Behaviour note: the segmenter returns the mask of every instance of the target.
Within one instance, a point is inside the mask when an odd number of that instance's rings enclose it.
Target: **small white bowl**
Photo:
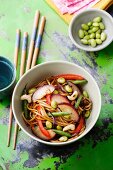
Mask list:
[[[84,11],[83,11],[78,14],[77,15],[73,17],[72,21],[70,22],[69,29],[69,36],[75,46],[83,50],[88,51],[98,51],[103,49],[109,45],[113,40],[113,19],[111,15],[105,11],[104,10],[96,9],[89,9]],[[86,23],[87,23],[93,19],[94,18],[99,16],[102,17],[103,22],[105,25],[105,29],[104,31],[107,35],[107,39],[100,45],[95,46],[97,47],[90,47],[92,46],[82,44],[78,35],[78,30],[81,29],[81,24]]]
[[[84,136],[92,129],[96,122],[99,116],[101,107],[101,98],[100,91],[97,84],[94,79],[86,70],[79,66],[75,64],[70,63],[65,61],[56,61],[52,62],[49,62],[42,64],[36,66],[30,70],[24,75],[21,78],[18,82],[14,90],[12,98],[12,107],[15,118],[18,124],[24,132],[32,138],[42,143],[50,145],[59,145],[57,146],[69,144],[76,141]],[[86,128],[84,132],[77,138],[66,142],[60,143],[53,143],[46,141],[43,140],[37,137],[33,134],[31,130],[25,123],[22,117],[22,103],[20,99],[21,96],[26,83],[28,88],[39,82],[43,80],[49,76],[61,74],[70,74],[79,74],[81,75],[88,80],[88,82],[84,87],[88,92],[89,95],[92,101],[93,105],[92,111],[90,117],[87,119],[86,124]]]

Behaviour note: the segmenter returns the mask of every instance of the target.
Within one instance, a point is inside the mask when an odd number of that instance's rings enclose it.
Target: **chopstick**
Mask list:
[[[21,33],[19,29],[17,29],[16,32],[16,40],[15,44],[14,59],[14,64],[17,70],[18,59],[18,56],[20,44],[20,33]],[[12,109],[12,103],[11,101],[10,106],[9,120],[8,131],[7,145],[9,148],[10,144],[11,133],[12,125],[13,114]]]
[[[26,56],[27,47],[28,37],[28,33],[26,32],[25,31],[23,39],[22,52],[21,62],[20,69],[20,78],[24,73],[24,71],[25,67],[24,69]]]
[[[18,56],[20,44],[20,33],[21,35],[20,29],[17,29],[16,32],[16,40],[15,45],[14,58],[14,64],[17,70],[18,60]]]
[[[39,54],[39,51],[41,43],[44,30],[46,19],[44,16],[42,16],[40,25],[38,33],[38,36],[36,41],[35,48],[33,56],[32,64],[31,65],[31,69],[34,65],[35,66],[38,54]]]
[[[25,62],[27,50],[28,34],[26,31],[24,34],[22,48],[21,64],[20,65],[20,79],[21,77],[24,73],[25,67]],[[18,130],[19,127],[17,123],[15,122],[14,138],[14,140],[13,149],[17,148],[16,147],[17,138]]]
[[[30,44],[29,49],[27,62],[26,67],[26,71],[28,71],[30,69],[32,57],[33,55],[34,47],[36,38],[38,26],[39,21],[40,13],[39,11],[36,11],[35,15],[33,28],[32,33]]]
[[[39,18],[40,14],[38,10],[35,15],[34,25],[33,29],[32,36],[29,49],[28,57],[26,67],[26,72],[31,68],[34,66],[35,66],[37,58],[39,54],[40,44],[41,46],[42,37],[45,25],[46,18],[43,16],[41,19],[41,23],[39,28],[37,40],[36,40],[36,35],[38,26]],[[26,54],[27,48],[27,37],[28,35],[26,31],[24,34],[22,49],[21,63],[20,68],[20,77],[24,74],[25,68],[24,69],[25,65]],[[15,122],[14,138],[13,150],[14,149],[16,148],[17,137],[18,131],[18,127],[19,127],[17,123]],[[35,50],[34,50],[34,43],[35,45]],[[36,41],[36,45],[35,43],[35,39]],[[34,52],[33,54],[33,49],[34,51]]]

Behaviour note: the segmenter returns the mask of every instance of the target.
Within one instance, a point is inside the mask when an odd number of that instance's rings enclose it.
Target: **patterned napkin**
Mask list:
[[[73,16],[74,15],[80,11],[84,9],[94,7],[92,8],[97,8],[106,10],[109,6],[113,4],[113,0],[45,0],[48,4],[65,22],[69,24],[69,23]],[[77,6],[76,4],[77,2],[78,4]],[[75,3],[75,6],[74,4]]]

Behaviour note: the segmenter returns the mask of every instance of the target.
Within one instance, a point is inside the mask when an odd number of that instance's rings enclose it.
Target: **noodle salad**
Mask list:
[[[25,122],[30,128],[34,134],[36,136],[40,138],[41,139],[51,142],[65,142],[69,140],[71,140],[78,137],[85,130],[86,126],[86,120],[90,115],[92,108],[92,102],[89,95],[88,95],[87,91],[84,90],[83,87],[88,82],[85,78],[80,75],[72,74],[59,74],[61,75],[52,76],[47,78],[41,82],[29,89],[25,87],[23,91],[23,93],[21,97],[23,108],[22,116]]]

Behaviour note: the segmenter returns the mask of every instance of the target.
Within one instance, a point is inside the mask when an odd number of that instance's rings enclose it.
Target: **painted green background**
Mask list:
[[[5,56],[13,62],[13,58],[15,39],[15,33],[17,28],[21,28],[21,37],[23,36],[23,32],[26,31],[29,33],[29,40],[31,33],[35,12],[38,8],[42,15],[46,16],[47,20],[39,57],[36,64],[52,60],[64,60],[72,62],[77,64],[85,68],[89,73],[93,75],[99,86],[101,91],[102,99],[102,107],[101,111],[100,116],[95,126],[84,138],[73,144],[68,146],[57,148],[59,147],[52,147],[43,145],[31,139],[27,136],[21,131],[19,132],[18,139],[17,147],[15,151],[12,149],[13,143],[13,134],[12,132],[11,143],[9,149],[6,145],[7,141],[7,134],[9,114],[9,108],[10,100],[11,99],[7,98],[0,102],[0,170],[28,170],[30,169],[35,170],[39,169],[40,170],[81,170],[113,170],[113,75],[113,43],[111,44],[105,49],[99,52],[91,53],[85,52],[76,48],[71,42],[68,36],[68,27],[46,3],[42,0],[0,0],[0,55]],[[113,6],[108,10],[113,16]],[[19,73],[19,66],[18,71]],[[13,125],[14,127],[14,120]]]

